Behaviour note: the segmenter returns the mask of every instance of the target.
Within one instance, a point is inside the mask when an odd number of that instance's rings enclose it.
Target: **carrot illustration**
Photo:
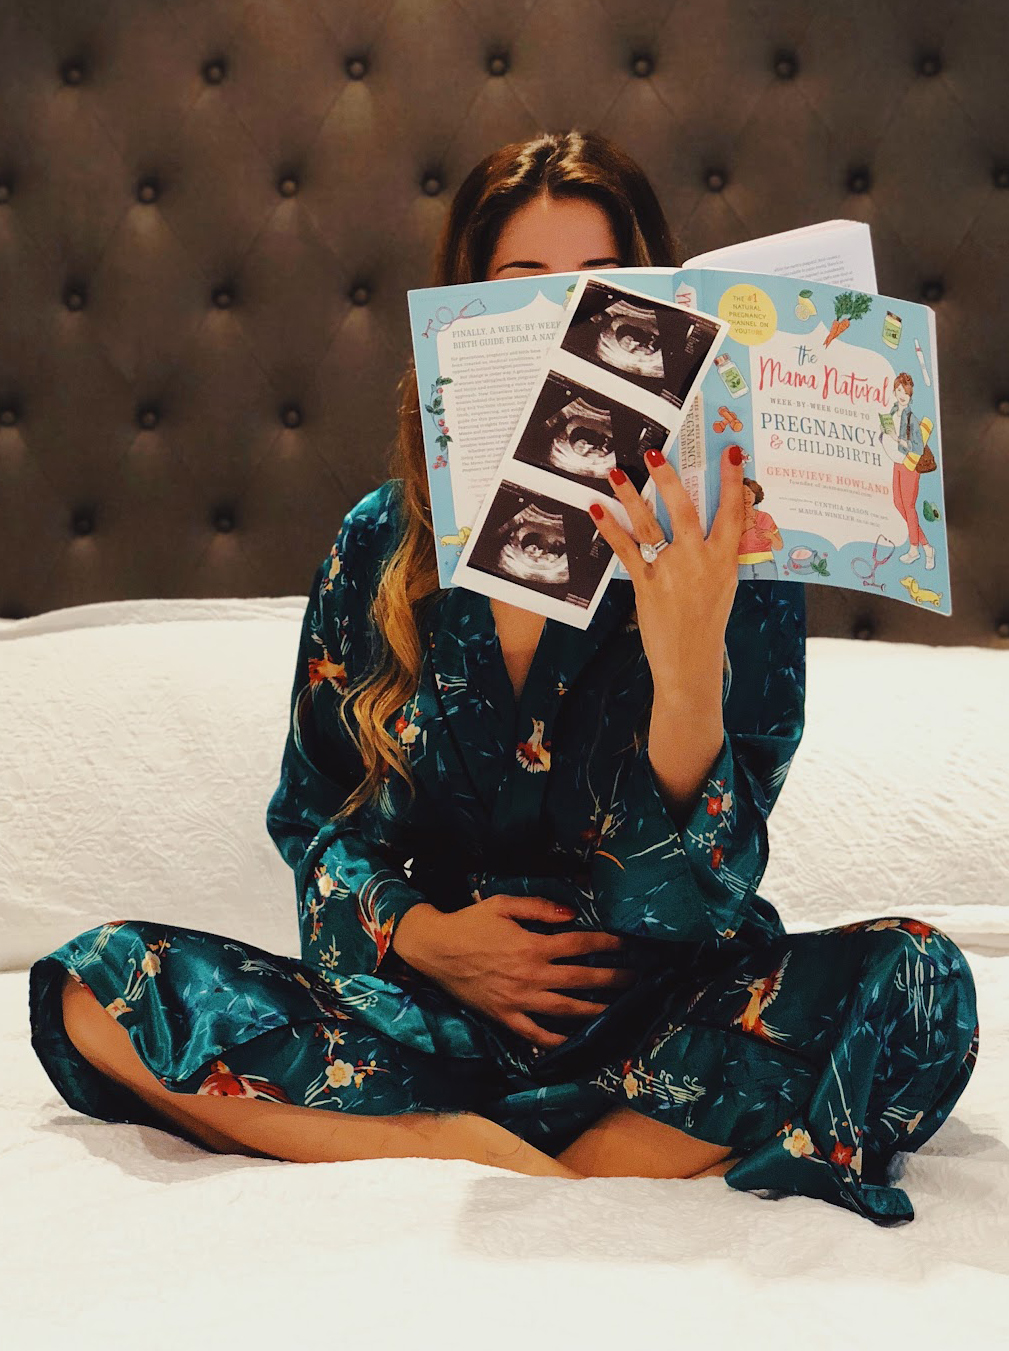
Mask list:
[[[872,298],[865,294],[846,291],[834,298],[835,319],[824,341],[825,347],[848,328],[851,322],[862,318],[871,308]]]

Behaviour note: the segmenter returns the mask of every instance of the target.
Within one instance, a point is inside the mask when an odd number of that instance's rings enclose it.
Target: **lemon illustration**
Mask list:
[[[797,319],[804,321],[816,315],[816,310],[812,300],[812,291],[807,289],[800,292],[798,301],[795,308],[795,315]]]

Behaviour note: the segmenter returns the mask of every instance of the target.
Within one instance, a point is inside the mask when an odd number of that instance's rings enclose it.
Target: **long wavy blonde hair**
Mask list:
[[[505,145],[476,165],[455,194],[435,252],[429,285],[446,285],[483,280],[504,223],[514,211],[545,192],[553,197],[585,197],[601,206],[609,217],[624,265],[680,266],[683,252],[671,234],[659,201],[643,170],[630,156],[599,133],[572,130]],[[352,815],[361,805],[380,794],[391,769],[408,783],[412,799],[415,791],[408,757],[398,739],[390,735],[386,725],[417,691],[422,664],[423,609],[444,592],[439,584],[417,382],[412,359],[400,379],[398,429],[389,465],[390,477],[401,480],[400,507],[405,528],[384,567],[368,615],[379,637],[377,668],[364,672],[344,689],[340,710],[342,723],[360,751],[366,775],[331,820]],[[351,707],[357,728],[347,715]]]

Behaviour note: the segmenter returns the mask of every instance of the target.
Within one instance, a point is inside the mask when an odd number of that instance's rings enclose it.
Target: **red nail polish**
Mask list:
[[[729,459],[734,466],[740,465],[743,460],[743,450],[737,445],[732,445],[729,449]]]
[[[645,454],[645,459],[653,466],[658,466],[664,463],[665,457],[660,449],[649,449]]]
[[[604,512],[602,506],[598,503],[595,502],[590,505],[589,510],[594,519],[599,520],[603,519]]]
[[[610,472],[609,476],[614,485],[620,485],[627,481],[627,475],[618,467],[614,467]]]

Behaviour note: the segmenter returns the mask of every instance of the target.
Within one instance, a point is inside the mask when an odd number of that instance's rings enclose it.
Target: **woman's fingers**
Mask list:
[[[610,480],[616,498],[627,513],[634,534],[628,533],[608,505],[596,502],[590,510],[600,532],[635,583],[648,565],[642,560],[638,546],[640,542],[658,543],[665,537],[653,507],[644,500],[630,479],[625,476],[620,484]],[[717,552],[734,558],[745,521],[745,502],[743,484],[745,469],[743,454],[739,447],[729,446],[723,450],[721,461],[721,486],[719,503],[708,539]],[[692,500],[671,463],[658,450],[646,452],[645,461],[667,508],[673,531],[672,543],[688,541],[698,544],[705,541],[703,528]],[[738,465],[732,461],[733,451],[741,457]]]
[[[645,502],[632,481],[620,470],[620,480],[616,481],[611,473],[610,482],[617,499],[627,512],[631,522],[635,541],[657,543],[664,537],[653,507]]]
[[[504,1025],[517,1034],[542,1049],[553,1049],[565,1043],[568,1038],[560,1034],[552,1033],[541,1027],[526,1015],[517,1012]]]
[[[544,1013],[557,1016],[584,1017],[594,1017],[611,1007],[608,1002],[586,1000],[548,990],[544,990],[528,997],[526,1008],[530,1015]]]
[[[703,532],[694,504],[671,463],[657,449],[646,452],[645,462],[668,511],[673,532],[673,542],[692,540],[696,542],[703,540]]]
[[[744,527],[745,517],[745,502],[743,480],[746,471],[742,449],[733,445],[723,449],[721,464],[721,484],[719,505],[708,537],[715,549],[724,554],[736,557],[739,539]],[[739,454],[739,465],[733,462],[733,450]]]
[[[597,502],[590,505],[589,511],[599,533],[616,555],[635,585],[639,582],[646,566],[634,539],[617,520],[609,507],[601,503]]]

